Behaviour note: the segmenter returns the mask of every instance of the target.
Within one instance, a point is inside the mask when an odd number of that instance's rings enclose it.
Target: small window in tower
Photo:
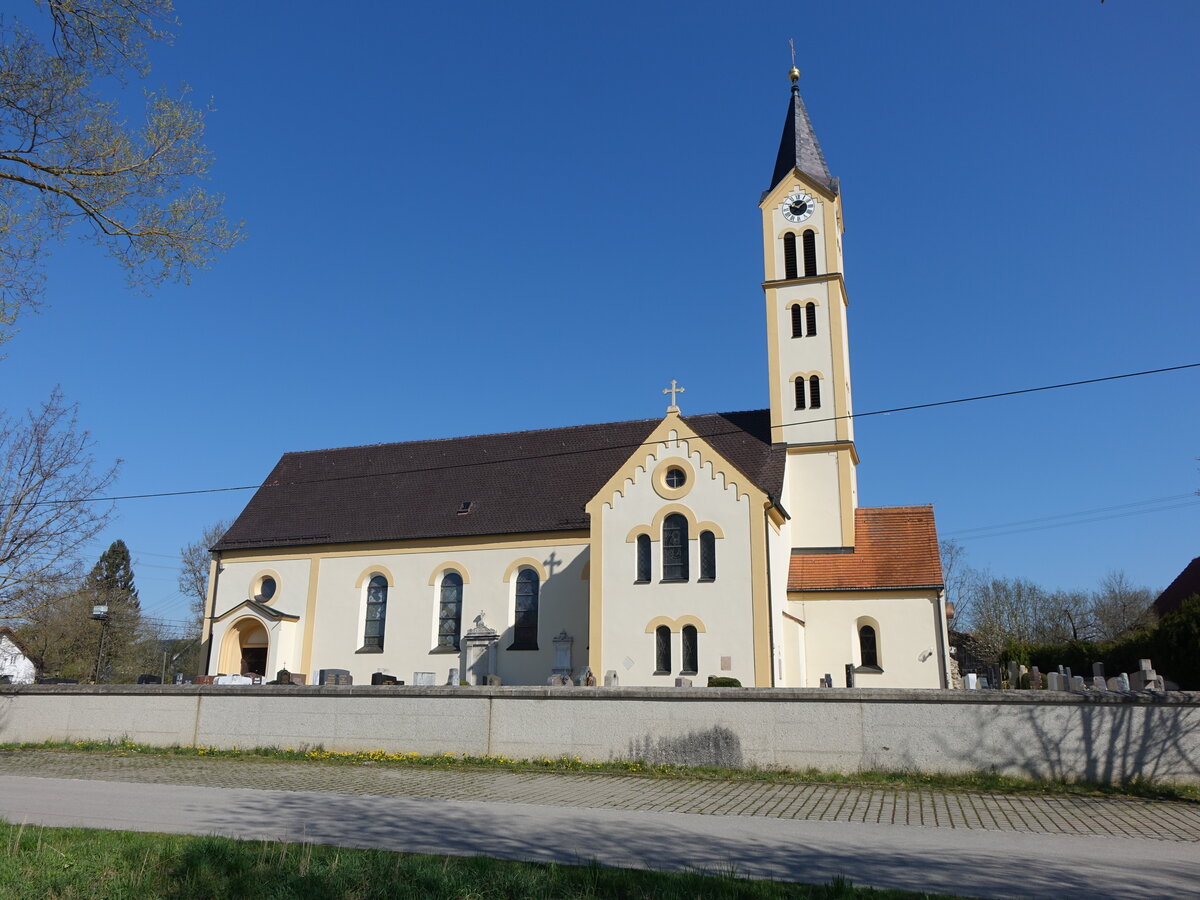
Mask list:
[[[795,390],[795,409],[802,410],[806,408],[805,395],[805,380],[803,376],[799,376],[794,382]]]
[[[807,327],[806,332],[807,336],[815,336],[817,332],[816,303],[808,302],[805,308],[806,323]]]
[[[798,277],[797,257],[795,233],[789,232],[784,235],[784,252],[785,278],[792,279]]]
[[[810,389],[810,409],[817,409],[821,407],[820,384],[820,378],[815,375],[810,377],[809,381]]]
[[[817,273],[815,241],[815,234],[813,230],[809,229],[804,232],[803,237],[803,245],[804,273],[805,277],[815,276]]]
[[[803,310],[798,304],[791,306],[791,316],[792,338],[804,337],[804,315]]]

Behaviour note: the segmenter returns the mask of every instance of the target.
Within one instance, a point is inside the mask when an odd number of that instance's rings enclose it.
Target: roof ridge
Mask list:
[[[506,437],[527,434],[537,434],[557,431],[562,432],[593,428],[661,422],[663,417],[600,422],[532,429],[523,429],[505,432],[494,432],[434,438],[420,438],[412,440],[382,442],[321,448],[308,450],[284,451],[283,456],[295,456],[324,453],[336,451],[451,442],[472,439]],[[680,417],[686,421],[707,416],[726,416],[765,411],[762,409],[754,409],[694,414]]]

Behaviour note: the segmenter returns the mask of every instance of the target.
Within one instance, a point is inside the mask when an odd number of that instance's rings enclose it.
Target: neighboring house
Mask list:
[[[1153,609],[1159,618],[1169,613],[1177,611],[1185,600],[1195,595],[1200,595],[1200,556],[1192,560],[1179,575],[1159,596],[1153,604]]]
[[[550,676],[615,673],[621,685],[674,685],[676,677],[733,676],[746,686],[817,686],[826,673],[843,685],[849,664],[863,687],[946,687],[950,663],[934,515],[929,506],[871,509],[858,507],[839,182],[830,175],[795,83],[769,189],[762,198],[770,408],[761,410],[684,416],[677,405],[675,381],[664,418],[458,438],[286,453],[215,548],[204,635],[210,674],[297,672],[314,681],[321,669],[346,669],[358,684],[378,673],[445,683],[453,668],[473,684],[498,674],[503,683],[545,684]]]
[[[33,684],[36,677],[36,667],[11,629],[5,626],[0,626],[0,679],[7,679],[7,683],[16,684]]]

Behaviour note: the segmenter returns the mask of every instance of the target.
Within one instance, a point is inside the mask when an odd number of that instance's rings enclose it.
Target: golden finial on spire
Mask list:
[[[789,39],[789,44],[791,51],[792,66],[789,72],[789,79],[794,86],[798,81],[801,75],[800,71],[795,64],[795,52],[794,39]]]

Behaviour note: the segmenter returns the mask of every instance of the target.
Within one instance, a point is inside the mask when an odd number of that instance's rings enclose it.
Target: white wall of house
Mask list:
[[[15,643],[6,633],[0,636],[0,675],[8,675],[12,684],[31,684],[35,681],[36,673],[36,668],[33,662],[19,649]]]

